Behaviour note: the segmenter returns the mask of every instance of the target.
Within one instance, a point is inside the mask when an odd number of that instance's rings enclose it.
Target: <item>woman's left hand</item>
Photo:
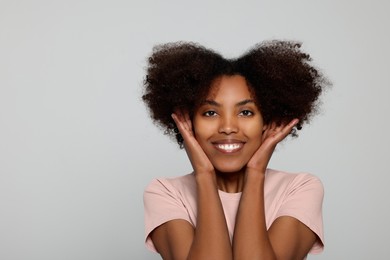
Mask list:
[[[265,173],[268,163],[270,159],[277,144],[285,138],[291,133],[292,129],[299,121],[298,119],[293,119],[290,123],[286,124],[277,125],[276,123],[271,123],[263,133],[262,139],[262,143],[259,148],[248,162],[246,172],[258,172]]]

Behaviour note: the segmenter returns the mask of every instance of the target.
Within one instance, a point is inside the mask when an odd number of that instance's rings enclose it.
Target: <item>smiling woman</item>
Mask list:
[[[193,173],[176,178],[164,178],[153,180],[144,192],[146,243],[148,248],[159,253],[165,259],[304,259],[308,253],[320,253],[323,248],[322,206],[323,188],[318,178],[306,173],[289,173],[268,169],[267,165],[277,144],[289,135],[295,135],[316,111],[318,97],[328,83],[310,63],[310,56],[300,51],[300,43],[273,41],[260,44],[238,59],[228,60],[213,51],[192,43],[174,43],[157,46],[149,59],[143,99],[148,106],[154,121],[164,127],[168,135],[175,136],[179,145],[185,148],[193,168]]]
[[[199,144],[213,165],[217,174],[230,173],[229,183],[233,184],[235,188],[229,190],[232,192],[238,192],[242,190],[233,190],[239,188],[230,181],[235,172],[238,179],[242,174],[240,172],[248,162],[254,153],[260,146],[262,138],[262,132],[266,129],[260,112],[255,103],[244,78],[238,75],[232,76],[222,76],[216,80],[216,83],[212,84],[211,94],[207,96],[205,101],[196,110],[193,117],[194,134]],[[224,180],[224,177],[219,180]]]

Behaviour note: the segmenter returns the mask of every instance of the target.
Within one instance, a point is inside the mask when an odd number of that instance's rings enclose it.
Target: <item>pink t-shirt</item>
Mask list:
[[[295,174],[267,169],[264,189],[265,195],[265,212],[267,229],[269,229],[273,222],[280,216],[290,216],[295,218],[310,228],[319,238],[309,252],[313,254],[320,253],[323,249],[324,242],[322,214],[323,188],[321,181],[316,177],[312,175],[304,173]],[[154,229],[164,223],[174,219],[182,219],[188,221],[192,226],[196,227],[197,210],[196,195],[196,183],[194,174],[190,174],[180,177],[168,179],[156,179],[151,182],[145,190],[144,195],[145,223],[146,246],[151,250],[157,252],[149,235]],[[229,232],[230,238],[232,239],[235,223],[236,214],[238,209],[241,193],[227,193],[219,190],[219,195],[222,203]]]

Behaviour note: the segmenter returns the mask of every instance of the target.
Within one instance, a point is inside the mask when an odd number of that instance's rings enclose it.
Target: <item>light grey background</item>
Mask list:
[[[154,44],[180,40],[191,40],[217,50],[229,58],[239,55],[257,42],[267,39],[290,39],[303,41],[305,50],[311,53],[316,63],[334,83],[333,89],[324,95],[322,113],[302,131],[298,139],[286,142],[280,146],[271,163],[271,167],[291,171],[306,171],[318,175],[323,181],[326,191],[324,209],[326,248],[323,254],[309,259],[388,259],[389,209],[389,111],[390,10],[388,0],[350,1],[345,0],[323,1],[205,1],[97,0],[37,1],[0,0],[0,260],[11,260],[160,259],[157,255],[147,252],[144,246],[142,192],[151,179],[158,176],[175,176],[188,173],[191,169],[184,153],[152,124],[140,99],[146,57]]]

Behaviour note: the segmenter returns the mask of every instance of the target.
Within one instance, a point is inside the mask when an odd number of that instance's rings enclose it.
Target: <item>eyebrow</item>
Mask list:
[[[200,104],[203,105],[210,105],[218,107],[221,107],[221,104],[213,100],[205,100]],[[245,105],[249,103],[255,103],[254,100],[250,99],[246,99],[246,100],[241,101],[236,104],[235,106],[237,107]]]

